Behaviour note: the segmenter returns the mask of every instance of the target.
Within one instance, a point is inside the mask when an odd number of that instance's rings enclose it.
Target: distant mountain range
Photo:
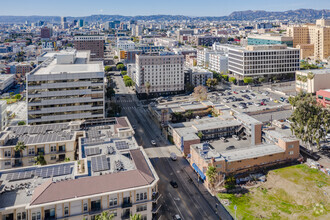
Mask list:
[[[310,20],[321,18],[323,14],[325,18],[330,18],[330,10],[328,9],[319,10],[309,9],[300,9],[296,10],[292,10],[281,12],[275,12],[259,10],[236,11],[227,16],[212,17],[208,16],[200,17],[195,17],[179,15],[160,15],[138,16],[107,15],[94,15],[83,17],[67,17],[68,22],[78,19],[82,19],[88,22],[102,22],[118,20],[121,21],[139,20],[152,21],[163,21],[176,20],[183,21],[181,20],[198,21],[198,20],[205,21],[239,21],[243,20],[247,21],[254,20]],[[58,23],[60,22],[60,16],[0,16],[0,23],[22,23],[26,21],[31,22],[44,21]]]

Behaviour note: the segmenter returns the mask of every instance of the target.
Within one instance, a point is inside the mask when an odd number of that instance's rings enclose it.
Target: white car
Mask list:
[[[177,155],[173,152],[170,153],[170,158],[174,161],[178,160],[177,159]]]
[[[241,139],[236,135],[231,136],[236,140],[237,140]]]
[[[151,140],[151,144],[154,146],[156,146],[156,141],[155,140]]]

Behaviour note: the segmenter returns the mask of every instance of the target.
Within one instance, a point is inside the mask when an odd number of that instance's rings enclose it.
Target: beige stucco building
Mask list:
[[[310,51],[312,46],[314,47],[314,51],[312,56],[316,59],[328,59],[330,55],[330,21],[323,18],[318,20],[317,20],[315,24],[306,24],[299,26],[292,26],[287,28],[287,36],[292,37],[293,39],[293,46],[296,47],[300,45],[305,45],[299,48],[306,51],[301,52],[306,57],[301,58],[306,58]]]
[[[321,89],[328,89],[330,86],[330,69],[315,69],[311,70],[305,70],[297,71],[296,74],[296,91],[299,92],[301,91],[309,93],[314,93],[317,91]]]

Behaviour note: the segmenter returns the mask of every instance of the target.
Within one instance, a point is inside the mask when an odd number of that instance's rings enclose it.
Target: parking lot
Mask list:
[[[7,106],[7,111],[11,113],[9,114],[15,114],[15,117],[9,121],[9,125],[11,126],[15,126],[17,125],[19,121],[26,121],[27,119],[27,106],[26,101],[21,101],[14,103]]]
[[[234,91],[232,90],[227,90],[223,92],[213,92],[209,97],[211,101],[220,102],[239,112],[249,113],[250,112],[255,112],[272,109],[277,109],[282,108],[290,105],[286,97],[281,97],[280,95],[266,91],[260,90],[261,91],[241,90]]]

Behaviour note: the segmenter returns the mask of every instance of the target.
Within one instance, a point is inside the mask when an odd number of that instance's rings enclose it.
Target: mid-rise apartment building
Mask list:
[[[190,78],[189,76],[190,81],[189,83],[194,86],[196,87],[199,86],[206,86],[206,81],[209,79],[213,79],[213,73],[207,70],[200,67],[192,67],[188,69],[185,72],[187,75],[187,71],[190,75]]]
[[[105,39],[104,36],[93,36],[85,35],[82,35],[78,36],[74,36],[74,48],[78,50],[90,50],[90,58],[93,60],[99,60],[104,58],[104,43]]]
[[[30,124],[40,124],[65,122],[73,120],[104,118],[104,67],[101,61],[89,62],[90,55],[89,51],[80,51],[72,50],[45,54],[42,56],[48,58],[27,75],[27,101],[28,113],[27,122]]]
[[[209,55],[209,69],[213,71],[215,71],[219,73],[226,73],[228,70],[228,56],[222,53],[213,53]]]
[[[138,146],[133,136],[134,131],[127,118],[111,118],[99,120],[85,121],[73,125],[72,129],[79,137],[77,142],[78,156],[77,161],[73,161],[57,164],[12,169],[0,171],[0,219],[4,220],[9,219],[33,220],[44,219],[79,219],[93,220],[104,211],[114,215],[114,219],[129,219],[131,215],[140,214],[143,220],[149,220],[157,218],[157,212],[160,207],[158,200],[160,196],[158,192],[158,184],[159,178],[142,147]]]
[[[146,54],[136,55],[136,63],[130,67],[128,73],[132,78],[135,83],[136,88],[136,92],[140,95],[145,95],[148,93],[152,95],[173,94],[181,92],[184,90],[184,55],[177,55],[170,53],[161,52],[156,54],[150,55]]]
[[[206,35],[204,36],[197,36],[195,40],[196,45],[199,46],[212,46],[215,42],[219,42],[219,43],[225,40],[224,39],[223,37],[214,36],[210,35]]]
[[[240,77],[251,76],[260,76],[269,77],[269,75],[282,75],[293,74],[300,69],[299,49],[293,48],[289,48],[285,45],[251,45],[246,47],[234,47],[229,49],[228,56],[228,67],[229,71],[235,75]]]
[[[43,40],[49,40],[51,37],[51,29],[47,27],[42,27],[40,31],[41,32],[40,34],[40,38]]]
[[[291,37],[278,35],[276,34],[265,34],[261,35],[249,35],[247,41],[248,45],[270,45],[285,44],[289,47],[293,47],[293,38]]]
[[[308,24],[297,26],[292,26],[287,28],[287,36],[292,37],[293,39],[293,46],[296,47],[299,45],[313,45],[314,51],[312,57],[319,59],[325,59],[329,58],[330,54],[330,21],[323,18],[316,20],[316,24]],[[310,46],[306,49],[310,50]],[[305,48],[300,48],[303,49]]]

